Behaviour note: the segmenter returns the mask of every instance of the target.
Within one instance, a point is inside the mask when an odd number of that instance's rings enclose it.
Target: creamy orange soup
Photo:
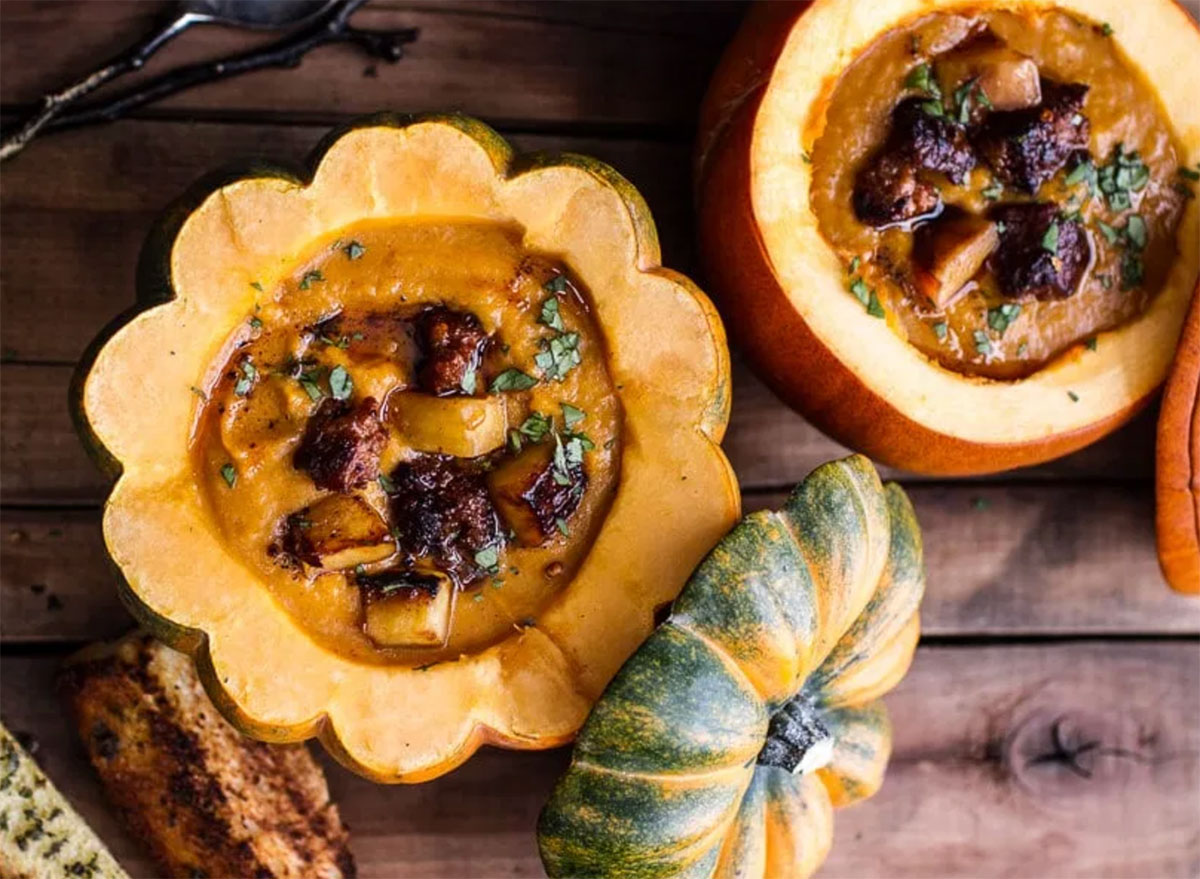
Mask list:
[[[1095,334],[1121,325],[1141,313],[1160,289],[1177,252],[1176,229],[1197,172],[1180,164],[1184,155],[1152,89],[1127,62],[1109,28],[1059,12],[965,11],[927,16],[882,36],[848,67],[831,92],[824,129],[812,147],[812,204],[821,232],[845,262],[850,292],[918,349],[949,368],[972,375],[1008,380],[1030,374],[1073,345],[1095,346]],[[959,183],[943,172],[918,169],[917,179],[937,189],[942,203],[932,214],[904,222],[865,222],[854,201],[865,171],[896,146],[894,110],[903,99],[915,99],[920,110],[961,125],[963,150],[973,150],[974,164]],[[1047,95],[1059,87],[1086,86],[1080,106],[1056,121],[1082,145],[1048,177],[1028,189],[1001,178],[994,156],[1039,148],[1026,141],[1019,114],[1045,112],[1049,98],[1033,104],[1038,76]],[[1019,231],[1004,223],[1001,207],[1033,203],[1053,203],[1055,220],[1036,229],[1032,248],[1046,250],[1047,271],[1058,269],[1073,282],[1061,289],[1017,292],[1024,256],[1008,254],[1007,291],[997,266]],[[947,289],[938,289],[927,263],[940,234],[944,252],[966,242],[953,256],[964,258]],[[958,240],[944,230],[955,219],[962,221]],[[994,106],[980,84],[991,87],[1004,109]],[[1068,252],[1078,231],[1084,249]]]
[[[499,225],[467,222],[371,222],[353,226],[314,244],[308,257],[275,289],[261,289],[259,304],[225,344],[220,375],[204,390],[194,440],[195,469],[227,544],[303,627],[328,648],[364,661],[422,665],[477,650],[523,627],[575,573],[586,555],[614,493],[620,457],[621,411],[606,364],[604,339],[591,314],[587,294],[557,260],[522,250],[519,231]]]

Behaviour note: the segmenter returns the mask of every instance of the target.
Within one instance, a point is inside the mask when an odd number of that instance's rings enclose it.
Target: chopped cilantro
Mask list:
[[[325,280],[323,274],[318,270],[313,270],[305,273],[298,285],[300,290],[306,290],[310,289],[312,283],[317,282],[321,282]]]
[[[349,399],[353,391],[353,382],[351,377],[345,368],[341,365],[337,365],[330,371],[329,378],[330,389],[333,397],[338,400],[345,400]]]
[[[991,343],[986,332],[982,330],[976,330],[973,335],[975,350],[980,354],[986,356],[991,353]]]
[[[561,293],[567,291],[567,281],[565,275],[559,274],[552,278],[543,285],[543,289],[547,292],[552,293]]]
[[[1147,241],[1147,228],[1145,222],[1141,216],[1137,214],[1133,214],[1128,217],[1124,231],[1126,239],[1139,251],[1145,248]]]
[[[948,329],[946,321],[940,321],[932,324],[932,329],[936,337],[939,341],[946,340]]]
[[[534,411],[523,421],[518,430],[520,435],[532,442],[537,443],[544,439],[553,430],[553,422],[550,416]]]
[[[557,528],[564,537],[569,537],[570,535],[568,523],[564,517],[556,517],[555,522]]]
[[[474,395],[477,387],[477,370],[474,365],[470,365],[464,373],[460,385],[463,392],[468,395]]]
[[[323,398],[324,394],[319,384],[320,370],[313,370],[299,373],[297,379],[312,401],[317,402]]]
[[[1101,232],[1109,244],[1114,244],[1118,242],[1120,235],[1117,229],[1101,220],[1097,219],[1096,222],[1097,227]]]
[[[1028,342],[1022,341],[1019,345],[1017,349],[1017,357],[1024,357],[1028,350]]]
[[[576,425],[585,419],[586,415],[583,411],[567,403],[562,403],[561,408],[563,413],[565,425],[568,431],[572,431]]]
[[[1098,346],[1098,341],[1096,337],[1092,337],[1085,341],[1086,348],[1090,351],[1096,351]]]
[[[1067,393],[1068,396],[1072,402],[1078,402],[1080,398],[1078,394],[1077,394],[1072,390],[1068,390]]]
[[[1019,304],[1011,303],[1004,303],[997,307],[988,309],[987,314],[987,323],[990,328],[1002,336],[1021,313],[1022,308]]]
[[[1100,27],[1100,32],[1104,37],[1109,37],[1113,34],[1114,30],[1110,23],[1106,22],[1103,22]]]
[[[250,286],[257,291],[263,292],[263,287],[261,283],[257,281],[250,282]]]
[[[347,256],[351,260],[358,260],[365,252],[366,248],[358,241],[352,239],[343,249]]]
[[[1053,255],[1057,255],[1058,251],[1059,231],[1059,225],[1057,220],[1051,222],[1044,235],[1041,243],[1042,248]]]
[[[237,479],[237,472],[233,464],[227,463],[220,468],[220,473],[229,488],[233,488]]]
[[[543,339],[541,343],[542,349],[534,358],[535,363],[546,380],[562,381],[570,371],[581,363],[581,356],[578,349],[580,338],[579,333],[564,333],[549,339]]]
[[[941,98],[942,92],[930,64],[922,63],[913,68],[908,74],[904,82],[905,87],[919,90],[934,98]]]
[[[538,321],[539,323],[549,327],[561,333],[565,331],[565,329],[559,307],[559,301],[556,297],[552,295],[543,303]]]
[[[923,102],[919,108],[928,115],[938,118],[946,117],[944,106],[938,101],[932,100]]]
[[[885,312],[878,298],[874,289],[871,289],[869,299],[866,309],[868,315],[878,318],[885,318]]]
[[[1096,181],[1096,170],[1095,166],[1090,159],[1085,159],[1075,166],[1065,179],[1066,186],[1073,186],[1083,182],[1087,182],[1090,188],[1094,188]]]
[[[1179,174],[1189,180],[1194,181],[1200,181],[1200,171],[1194,170],[1186,166],[1181,166],[1177,169]]]
[[[240,366],[242,376],[236,383],[234,389],[235,395],[242,397],[247,396],[257,376],[257,370],[249,358],[245,358]]]
[[[995,180],[981,191],[981,195],[986,199],[992,201],[998,200],[1001,196],[1003,192],[1003,186],[1000,181]]]
[[[854,278],[851,282],[849,287],[850,291],[860,302],[864,307],[868,306],[870,294],[870,289],[861,278]]]
[[[861,263],[860,257],[856,255],[851,260],[849,264],[849,272],[852,274],[858,273],[857,272]]]
[[[263,324],[260,318],[254,316],[249,320],[249,324],[251,328],[256,329],[262,328]]]
[[[475,564],[481,569],[490,574],[498,574],[500,570],[499,563],[499,552],[496,546],[492,545],[484,548],[475,553],[474,558]]]
[[[493,379],[489,388],[491,392],[518,391],[528,390],[537,384],[537,380],[515,368],[509,368],[502,372]]]
[[[1121,290],[1127,290],[1138,287],[1144,279],[1144,266],[1141,258],[1138,254],[1127,251],[1122,257],[1120,266],[1121,276]]]
[[[387,475],[381,473],[378,477],[378,483],[380,487],[385,493],[390,495],[395,493],[396,489],[394,484]]]
[[[811,154],[806,150],[802,150],[801,155],[802,161],[807,164],[811,164],[812,160]]]

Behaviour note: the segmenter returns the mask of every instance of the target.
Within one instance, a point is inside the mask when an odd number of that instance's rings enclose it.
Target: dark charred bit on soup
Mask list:
[[[415,599],[436,597],[444,581],[435,575],[418,573],[410,570],[396,569],[372,574],[356,573],[354,577],[355,585],[362,591],[364,599],[368,602],[394,598],[406,598]]]
[[[489,338],[478,318],[473,314],[439,306],[424,311],[416,318],[415,325],[418,340],[423,352],[418,372],[418,382],[423,391],[438,396],[461,394],[473,395],[477,387],[483,387],[485,383],[478,374]]]
[[[408,568],[417,568],[424,561],[443,571],[462,587],[491,572],[476,558],[485,550],[498,548],[502,542],[498,516],[488,492],[484,475],[472,461],[427,453],[399,465],[390,476],[393,531],[399,550],[406,556]]]
[[[898,155],[884,155],[860,172],[857,179],[853,199],[855,213],[862,222],[878,228],[910,222],[922,218],[935,216],[942,209],[942,200],[935,185],[918,177],[916,168],[909,158]]]
[[[1041,82],[1042,102],[1040,106],[1020,110],[990,113],[973,137],[977,151],[999,179],[1007,185],[1032,194],[1057,173],[1075,152],[1089,149],[1090,122],[1081,112],[1089,86],[1081,84],[1063,84],[1043,78]]]
[[[1015,203],[996,207],[989,213],[1000,231],[999,244],[988,262],[1001,292],[1007,297],[1044,300],[1067,298],[1076,291],[1091,259],[1091,247],[1082,223],[1066,219],[1060,213],[1059,206],[1053,203]]]
[[[379,476],[379,458],[387,442],[388,433],[379,420],[377,402],[368,396],[356,405],[346,401],[326,397],[307,423],[303,437],[293,457],[293,464],[296,469],[305,471],[319,488],[340,492],[347,492],[365,485]]]

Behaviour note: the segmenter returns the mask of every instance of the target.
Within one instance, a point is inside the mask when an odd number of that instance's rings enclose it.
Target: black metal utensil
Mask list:
[[[101,86],[123,75],[140,69],[157,50],[188,29],[199,24],[213,24],[258,30],[295,28],[313,21],[334,4],[337,0],[181,0],[158,28],[143,40],[89,75],[60,90],[43,97],[41,108],[23,124],[20,130],[0,144],[0,162],[19,152],[50,122],[72,104]]]

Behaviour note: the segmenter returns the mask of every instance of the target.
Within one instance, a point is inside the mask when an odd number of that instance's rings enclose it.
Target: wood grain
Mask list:
[[[346,44],[314,51],[303,62],[302,71],[268,70],[201,87],[163,101],[156,109],[180,114],[219,113],[227,117],[330,120],[386,108],[403,111],[455,108],[492,120],[567,124],[582,120],[591,125],[640,125],[689,132],[707,79],[740,16],[740,4],[675,3],[672,10],[621,11],[596,4],[572,13],[556,4],[529,4],[518,10],[455,5],[373,2],[354,16],[354,24],[370,29],[418,27],[421,35],[398,64],[375,63]],[[28,104],[72,73],[82,75],[147,31],[161,7],[125,0],[36,3],[7,1],[0,6],[0,28],[5,32],[5,51],[0,59],[0,99],[6,104]],[[242,50],[262,37],[204,26],[162,50],[132,82],[174,66]],[[66,27],[71,27],[71,40],[60,38]]]
[[[921,647],[910,675],[888,699],[896,731],[894,755],[884,788],[874,799],[838,814],[835,847],[821,877],[1013,877],[1193,877],[1200,866],[1200,804],[1194,794],[1200,782],[1200,709],[1193,697],[1199,655],[1193,643],[1078,643],[997,648]],[[540,876],[534,833],[535,816],[566,761],[566,751],[504,754],[486,749],[450,776],[415,787],[378,787],[331,765],[330,784],[351,832],[363,878]],[[56,657],[7,658],[0,703],[9,727],[35,735],[45,769],[136,877],[148,875],[149,867],[135,844],[116,826],[57,704],[44,695],[51,689]]]
[[[1200,633],[1200,603],[1166,589],[1153,554],[1150,486],[1063,485],[909,486],[923,531],[930,580],[922,612],[924,633],[939,636],[1008,635],[1157,634]],[[0,512],[5,564],[0,572],[0,618],[5,619],[4,640],[9,643],[114,637],[131,623],[117,599],[112,568],[103,549],[98,510],[11,510]],[[783,495],[758,493],[746,497],[747,510],[781,503]],[[1081,508],[1089,508],[1089,516],[1077,515]]]

